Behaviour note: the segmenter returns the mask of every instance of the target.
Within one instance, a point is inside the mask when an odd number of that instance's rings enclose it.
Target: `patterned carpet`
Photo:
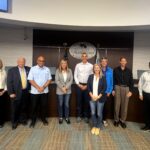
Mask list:
[[[144,132],[140,130],[142,124],[131,122],[127,122],[127,129],[123,129],[119,126],[118,128],[114,128],[112,120],[108,120],[109,126],[103,129],[98,137],[90,133],[90,126],[82,121],[81,123],[76,123],[76,118],[71,118],[71,125],[67,125],[65,122],[61,125],[58,124],[57,118],[49,118],[49,126],[44,126],[39,120],[34,129],[30,129],[28,126],[24,126],[20,125],[16,130],[12,130],[10,122],[7,122],[4,127],[5,128],[0,129],[0,150],[150,150],[150,132]]]

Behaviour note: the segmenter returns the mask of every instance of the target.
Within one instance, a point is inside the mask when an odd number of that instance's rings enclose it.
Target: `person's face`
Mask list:
[[[87,55],[88,54],[82,54],[81,58],[83,63],[86,63],[88,58]]]
[[[120,63],[121,67],[125,67],[127,63],[127,60],[124,58],[120,60]]]
[[[65,70],[67,67],[67,62],[66,61],[62,61],[61,64],[62,69]]]
[[[25,65],[25,59],[18,59],[17,63],[20,68],[23,68]]]
[[[106,67],[108,64],[108,60],[106,59],[102,59],[101,61],[101,65],[102,67]]]
[[[44,57],[40,57],[37,59],[37,63],[39,67],[43,67],[45,63],[45,61]]]
[[[94,67],[94,72],[95,74],[99,74],[100,72],[100,66],[96,65]]]
[[[4,68],[3,67],[3,64],[1,60],[0,61],[0,69]]]

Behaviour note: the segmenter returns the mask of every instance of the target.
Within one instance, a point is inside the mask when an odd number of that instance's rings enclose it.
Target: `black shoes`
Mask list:
[[[44,125],[48,125],[48,121],[45,119],[42,120],[42,121]]]
[[[70,120],[71,119],[67,118],[65,120],[67,124],[71,124]],[[62,124],[63,122],[63,118],[59,118],[59,124]]]
[[[18,124],[17,123],[13,123],[12,126],[12,130],[15,130],[17,128]]]
[[[119,126],[119,121],[114,121],[114,126],[117,127]]]
[[[71,124],[70,120],[71,119],[67,118],[65,120],[67,124]]]
[[[120,123],[121,127],[125,129],[126,128],[126,124],[125,123],[120,121]]]
[[[3,128],[4,124],[0,124],[0,128]]]
[[[89,120],[86,116],[84,119],[85,123],[89,123]]]
[[[120,123],[121,127],[125,129],[127,127],[125,123],[121,121],[114,121],[114,126],[117,127],[118,127]]]
[[[63,122],[63,118],[59,118],[59,124],[62,124]]]
[[[31,121],[30,126],[30,128],[34,128],[35,124],[35,121]]]
[[[145,125],[145,126],[141,128],[141,130],[146,131],[150,131],[150,127]]]

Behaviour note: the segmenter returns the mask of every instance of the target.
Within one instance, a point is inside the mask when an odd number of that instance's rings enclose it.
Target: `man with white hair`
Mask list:
[[[27,79],[28,74],[30,70],[30,68],[26,66],[25,65],[26,61],[25,58],[21,57],[17,59],[17,66],[16,66],[12,68],[8,71],[7,81],[7,85],[8,93],[10,97],[11,101],[11,106],[12,114],[11,118],[12,124],[12,129],[16,129],[19,122],[20,123],[26,126],[27,122],[27,106],[29,99],[29,91],[30,87],[29,83]]]

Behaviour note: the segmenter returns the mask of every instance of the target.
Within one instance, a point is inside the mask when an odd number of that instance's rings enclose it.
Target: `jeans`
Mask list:
[[[91,116],[93,127],[100,128],[102,125],[103,112],[104,102],[94,101],[90,100],[91,115]]]
[[[89,100],[88,91],[86,90],[81,90],[77,85],[77,117],[85,117],[89,118],[90,114]]]
[[[69,118],[69,105],[70,95],[72,94],[64,94],[62,95],[57,95],[58,99],[58,108],[59,118],[63,118],[63,114],[65,118]],[[63,113],[64,111],[64,115]]]

